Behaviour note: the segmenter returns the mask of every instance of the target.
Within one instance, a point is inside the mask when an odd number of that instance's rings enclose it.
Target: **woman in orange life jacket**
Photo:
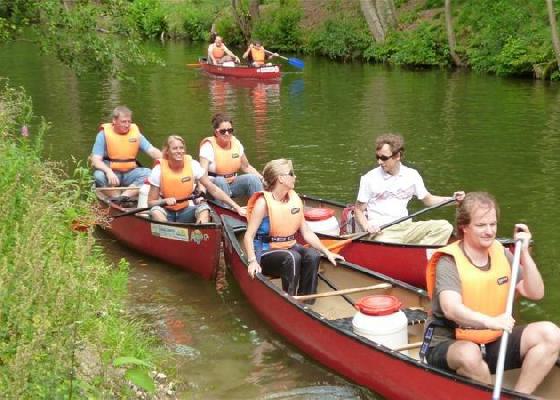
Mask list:
[[[212,183],[199,163],[190,156],[185,154],[185,146],[183,138],[176,135],[172,135],[167,138],[162,151],[163,157],[153,169],[149,178],[150,188],[148,196],[148,205],[152,207],[151,216],[154,220],[163,222],[167,221],[172,222],[191,223],[189,222],[205,223],[209,222],[209,207],[206,203],[199,200],[190,201],[185,199],[192,195],[198,182],[204,185],[210,194],[226,203],[234,209],[241,215],[245,215],[245,211],[226,194]],[[162,206],[154,206],[161,198],[166,203]]]
[[[218,113],[213,116],[212,121],[214,135],[203,139],[200,146],[200,164],[208,173],[214,184],[231,197],[236,198],[242,196],[251,196],[255,193],[263,190],[261,174],[250,164],[244,151],[244,147],[234,135],[234,129],[232,125],[232,119],[225,115]],[[246,174],[238,175],[239,170]]]
[[[265,65],[266,60],[279,55],[275,53],[268,54],[263,46],[259,40],[255,40],[250,43],[246,51],[243,55],[243,58],[248,60],[250,66],[259,67]]]
[[[317,284],[317,276],[321,253],[326,256],[331,263],[336,264],[336,259],[344,260],[341,256],[330,252],[321,242],[313,231],[309,228],[304,219],[302,201],[294,190],[296,177],[290,160],[279,159],[268,162],[263,171],[265,183],[265,191],[254,194],[249,201],[247,209],[248,225],[244,240],[249,263],[248,270],[249,275],[254,278],[256,273],[262,272],[267,275],[281,278],[283,290],[292,295],[303,295],[316,293]],[[299,230],[305,241],[310,244],[312,248],[308,248],[296,243],[295,235]]]
[[[427,272],[427,288],[432,301],[432,315],[426,326],[425,338],[421,353],[425,355],[428,363],[439,368],[454,371],[459,374],[488,384],[492,383],[491,374],[495,372],[500,346],[500,338],[504,329],[510,332],[505,361],[505,369],[522,368],[514,390],[524,393],[532,393],[554,366],[560,351],[560,328],[548,321],[533,322],[527,325],[516,325],[512,316],[506,313],[508,292],[511,284],[511,263],[514,256],[496,240],[497,223],[499,212],[495,199],[487,193],[471,192],[466,195],[457,210],[456,223],[459,240],[436,251],[429,261]],[[544,294],[544,284],[540,273],[529,252],[530,232],[526,224],[515,224],[514,239],[522,241],[520,264],[520,275],[515,283],[518,293],[531,300],[540,300]]]
[[[240,59],[232,52],[226,47],[221,36],[216,36],[214,42],[210,44],[208,48],[207,61],[210,64],[220,65],[226,62],[235,61],[236,63],[240,63]]]

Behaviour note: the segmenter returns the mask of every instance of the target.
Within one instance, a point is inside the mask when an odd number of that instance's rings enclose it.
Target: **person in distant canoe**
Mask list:
[[[210,44],[208,48],[208,55],[207,59],[209,64],[221,65],[225,62],[235,61],[236,63],[240,63],[240,59],[232,52],[226,47],[221,36],[216,36],[214,43]]]
[[[212,120],[212,124],[214,135],[203,139],[200,145],[200,164],[208,173],[214,184],[231,197],[236,198],[242,196],[250,196],[259,191],[263,191],[262,179],[262,175],[250,164],[244,151],[244,147],[234,135],[234,129],[232,123],[232,119],[226,115],[219,113],[213,116]],[[238,171],[244,172],[244,175],[238,175]]]
[[[429,364],[442,369],[454,371],[459,374],[487,384],[492,384],[491,374],[495,373],[503,331],[509,331],[504,368],[509,369],[522,368],[514,390],[524,393],[532,393],[555,365],[560,352],[560,330],[553,322],[543,321],[517,326],[512,316],[506,313],[509,288],[511,284],[513,255],[496,240],[499,209],[495,199],[486,192],[472,192],[467,194],[457,209],[456,224],[459,240],[435,252],[429,261],[427,271],[427,288],[432,301],[432,314],[426,325],[425,337],[421,352]],[[544,295],[544,281],[529,251],[531,233],[526,224],[515,224],[514,238],[522,241],[519,273],[515,286],[519,294],[531,300],[540,300]]]
[[[267,275],[281,278],[283,290],[292,295],[305,295],[315,293],[317,288],[318,270],[321,252],[332,264],[336,264],[337,259],[344,260],[340,255],[330,252],[321,242],[316,235],[308,226],[304,218],[302,201],[294,190],[296,178],[291,160],[279,159],[268,162],[264,168],[263,173],[266,188],[264,192],[255,193],[249,201],[247,208],[248,225],[244,240],[245,247],[249,263],[248,270],[249,275],[254,278],[256,273],[262,272]],[[295,236],[298,230],[306,242],[310,244],[311,248],[305,247],[296,243]]]
[[[184,141],[182,137],[175,135],[170,135],[163,146],[163,157],[152,170],[149,178],[150,188],[148,196],[148,206],[151,206],[151,216],[155,221],[189,223],[193,222],[200,223],[207,223],[210,219],[209,213],[210,209],[207,203],[197,198],[190,202],[189,197],[193,197],[197,183],[203,184],[210,194],[226,203],[241,215],[245,215],[245,211],[226,194],[212,183],[199,163],[186,153]],[[161,199],[166,203],[162,206],[156,205]]]
[[[453,230],[452,224],[445,220],[434,220],[413,222],[409,220],[380,231],[380,226],[408,215],[407,205],[414,195],[427,206],[432,206],[451,198],[432,195],[427,191],[422,178],[416,170],[405,166],[401,162],[404,156],[404,140],[401,135],[391,134],[383,134],[376,139],[376,156],[378,167],[361,177],[358,196],[354,207],[355,219],[359,227],[364,232],[368,232],[379,241],[413,244],[436,245],[442,245],[447,244]],[[459,202],[464,196],[464,192],[460,191],[454,193],[453,197]]]
[[[279,55],[276,53],[271,53],[266,51],[259,40],[255,40],[249,44],[249,46],[246,51],[243,55],[243,58],[248,60],[250,66],[259,67],[265,65],[266,60]]]
[[[150,173],[150,169],[139,167],[136,158],[140,149],[154,159],[159,159],[162,155],[159,149],[155,148],[144,136],[136,124],[132,123],[132,111],[125,106],[118,106],[113,110],[111,123],[105,123],[101,125],[101,129],[97,135],[92,151],[91,158],[92,165],[95,169],[94,174],[95,183],[97,187],[124,186],[141,186]],[[127,190],[122,193],[122,197],[136,195],[137,191]]]

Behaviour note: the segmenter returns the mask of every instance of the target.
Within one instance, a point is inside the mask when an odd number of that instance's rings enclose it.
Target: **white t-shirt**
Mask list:
[[[154,186],[159,188],[161,180],[161,168],[159,164],[152,169],[150,177],[148,179],[149,183]],[[195,181],[197,181],[204,175],[204,171],[199,162],[195,160],[191,160],[191,166],[192,170]]]
[[[363,203],[367,203],[367,209],[368,221],[378,225],[378,226],[408,215],[407,205],[414,195],[421,200],[429,194],[419,173],[414,169],[404,166],[401,163],[399,173],[395,175],[391,175],[385,172],[381,167],[377,167],[361,177],[359,190],[357,201]]]
[[[214,150],[211,143],[208,140],[201,145],[199,153],[199,157],[207,159],[209,162],[208,168],[208,172],[215,173],[216,169]],[[239,156],[242,157],[244,153],[244,149],[243,145],[239,142]]]

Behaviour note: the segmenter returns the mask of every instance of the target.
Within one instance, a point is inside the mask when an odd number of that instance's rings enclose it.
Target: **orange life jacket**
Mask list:
[[[459,246],[459,240],[443,248],[439,249],[432,255],[427,268],[427,287],[428,293],[431,299],[435,291],[436,273],[436,264],[443,255],[449,255],[453,257],[456,263],[461,283],[463,304],[473,310],[494,317],[506,312],[508,292],[511,282],[511,267],[504,252],[504,248],[498,241],[494,241],[489,250],[489,255],[491,262],[490,270],[485,271],[478,268],[471,263]],[[496,340],[502,335],[502,331],[483,329],[467,329],[458,327],[455,331],[457,340],[465,340],[481,344],[485,344]]]
[[[241,166],[241,143],[234,137],[232,137],[230,149],[225,149],[219,146],[214,136],[203,139],[200,145],[201,146],[206,142],[210,142],[214,151],[214,156],[215,172],[208,172],[209,176],[221,176],[225,178],[228,183],[233,182]]]
[[[137,167],[136,159],[140,146],[141,137],[139,129],[136,124],[131,124],[129,131],[125,134],[119,134],[114,131],[112,123],[105,123],[101,125],[101,130],[103,130],[106,144],[107,153],[106,160],[109,160],[109,165],[112,170],[125,172]]]
[[[218,60],[224,57],[225,53],[225,51],[223,47],[218,47],[214,45],[212,50],[212,54],[215,59]]]
[[[184,161],[183,169],[175,170],[170,168],[168,160],[164,159],[160,160],[161,175],[160,182],[160,196],[163,198],[173,197],[177,199],[188,197],[193,193],[195,184],[192,169],[191,156],[186,155]],[[188,206],[189,202],[187,201],[183,201],[171,206],[164,206],[167,208],[176,211],[183,209]]]
[[[264,65],[265,61],[265,51],[263,47],[262,46],[259,50],[253,47],[251,50],[251,55],[253,62],[254,65],[259,66]]]
[[[267,191],[254,193],[247,203],[247,219],[249,219],[257,199],[263,196],[266,202],[270,222],[269,241],[270,248],[275,249],[286,249],[291,247],[296,243],[295,236],[304,220],[303,209],[303,204],[300,198],[295,191],[291,190],[288,193],[289,198],[287,202],[278,201],[273,198],[272,193]]]

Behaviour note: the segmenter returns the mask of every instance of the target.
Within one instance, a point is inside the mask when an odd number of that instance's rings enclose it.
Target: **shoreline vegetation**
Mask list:
[[[208,43],[211,30],[223,36],[228,46],[245,48],[250,39],[259,38],[269,50],[322,56],[342,62],[380,63],[411,68],[459,68],[502,76],[559,80],[560,41],[557,24],[557,11],[560,7],[558,0],[229,0],[7,0],[0,4],[0,43],[24,37],[25,27],[33,27],[42,52],[53,54],[77,73],[91,71],[120,76],[124,65],[161,64],[161,60],[141,48],[141,41],[152,39],[165,40],[169,39]]]
[[[57,163],[41,159],[42,137],[49,124],[43,120],[28,128],[31,122],[38,122],[33,113],[31,101],[21,89],[12,88],[5,79],[0,79],[0,205],[0,299],[0,384],[3,398],[174,398],[175,384],[167,382],[166,375],[154,371],[166,356],[154,337],[150,337],[140,322],[131,319],[124,312],[128,278],[128,265],[123,259],[117,266],[108,263],[93,235],[94,212],[89,170],[78,165],[73,178],[68,177]],[[70,228],[76,219],[90,222],[92,227],[84,232],[75,232]]]

